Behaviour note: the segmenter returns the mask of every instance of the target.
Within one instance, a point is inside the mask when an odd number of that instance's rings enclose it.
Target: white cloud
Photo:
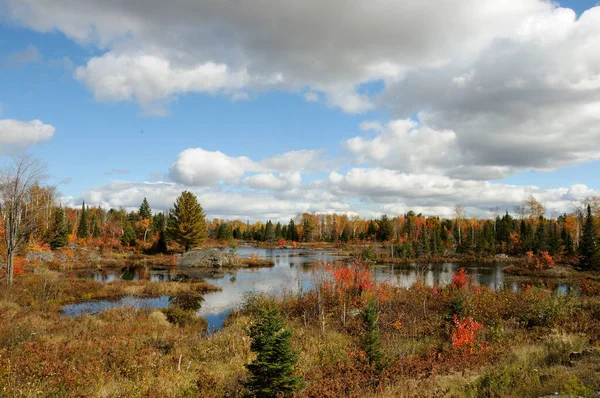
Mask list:
[[[304,94],[304,97],[305,101],[310,102],[317,102],[319,101],[319,97],[318,93],[314,92],[308,92]]]
[[[169,176],[173,181],[187,185],[194,186],[209,186],[216,185],[223,180],[233,180],[242,176],[247,172],[256,171],[260,171],[260,166],[247,157],[230,157],[219,151],[207,151],[201,148],[194,148],[185,150],[178,155],[175,161],[169,170]]]
[[[4,153],[13,149],[22,149],[51,139],[55,132],[55,128],[51,125],[45,124],[39,120],[33,120],[28,122],[10,119],[0,120],[0,153]]]
[[[143,54],[118,54],[110,52],[100,57],[92,58],[85,67],[76,68],[75,74],[76,78],[86,84],[94,93],[96,99],[103,101],[118,100],[138,100],[145,112],[159,116],[165,114],[164,101],[168,101],[176,94],[182,94],[190,92],[207,93],[211,94],[232,92],[245,87],[248,82],[249,78],[245,70],[231,71],[227,65],[210,62],[198,63],[190,65],[175,65],[173,61],[163,56]],[[240,99],[241,93],[234,93],[234,99]]]
[[[266,158],[259,163],[267,170],[282,172],[305,171],[303,170],[314,171],[323,168],[325,164],[323,157],[323,150],[316,149],[318,150],[304,150],[292,151]]]
[[[276,191],[284,189],[288,189],[299,186],[302,182],[302,178],[300,172],[295,172],[293,173],[282,173],[278,175],[275,175],[271,173],[263,173],[255,174],[244,179],[243,183],[255,189]]]

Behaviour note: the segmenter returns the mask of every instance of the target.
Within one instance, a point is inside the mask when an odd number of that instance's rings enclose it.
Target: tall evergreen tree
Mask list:
[[[276,237],[275,229],[271,220],[269,220],[266,225],[265,230],[265,237],[264,239],[270,243],[273,243]]]
[[[101,233],[101,231],[99,223],[98,218],[95,212],[92,214],[91,223],[91,236],[95,238],[96,238],[100,237]]]
[[[362,318],[364,326],[364,332],[361,341],[361,347],[365,352],[369,362],[375,369],[380,370],[382,365],[383,358],[384,358],[381,346],[378,323],[378,317],[377,310],[374,303],[369,303],[362,313]]]
[[[590,205],[587,206],[587,214],[579,246],[579,257],[581,266],[588,269],[598,267],[598,256],[597,239],[594,226],[594,221]]]
[[[288,225],[287,234],[288,234],[287,239],[291,241],[297,241],[299,240],[299,236],[295,223],[293,219],[290,219],[290,221]]]
[[[141,205],[140,204],[139,212],[139,216],[143,219],[151,219],[152,217],[152,212],[149,204],[145,196]]]
[[[259,309],[258,318],[250,329],[251,349],[257,356],[254,361],[246,366],[251,375],[247,380],[245,385],[250,397],[262,398],[291,397],[294,392],[300,390],[303,386],[301,378],[295,374],[295,368],[297,361],[297,355],[291,347],[291,332],[285,328],[285,324],[277,309],[264,309]]]
[[[207,235],[207,231],[205,221],[205,215],[202,208],[198,202],[196,196],[189,191],[185,191],[175,200],[174,209],[170,215],[169,226],[168,230],[170,235],[175,241],[184,246],[185,251],[189,251],[193,246],[200,244]]]
[[[88,238],[89,236],[89,231],[87,217],[87,211],[85,206],[85,202],[83,201],[82,207],[81,214],[78,227],[77,230],[77,237],[80,238]]]
[[[66,223],[64,210],[60,206],[55,211],[53,223],[50,233],[50,237],[49,241],[52,251],[62,247],[66,246],[68,243],[68,237],[69,231]]]

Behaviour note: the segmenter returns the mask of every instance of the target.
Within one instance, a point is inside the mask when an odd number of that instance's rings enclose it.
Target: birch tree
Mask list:
[[[14,258],[19,246],[35,227],[36,221],[36,216],[41,209],[36,208],[38,201],[31,199],[32,190],[44,180],[46,175],[46,168],[40,160],[28,154],[20,154],[14,156],[7,166],[0,172],[0,212],[4,225],[4,236],[7,253],[7,283],[12,284],[14,269]]]

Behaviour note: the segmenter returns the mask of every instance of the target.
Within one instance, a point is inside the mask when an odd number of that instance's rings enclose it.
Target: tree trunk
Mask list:
[[[12,249],[8,249],[7,258],[7,270],[8,274],[7,275],[7,281],[9,285],[12,284],[13,280],[14,268],[14,252]]]

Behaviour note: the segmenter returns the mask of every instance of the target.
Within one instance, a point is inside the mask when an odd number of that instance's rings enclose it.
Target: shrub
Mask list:
[[[478,335],[483,327],[483,325],[475,321],[470,317],[460,321],[457,315],[454,315],[453,322],[455,326],[451,338],[453,348],[468,353],[472,353],[477,348],[483,347],[478,343]]]

